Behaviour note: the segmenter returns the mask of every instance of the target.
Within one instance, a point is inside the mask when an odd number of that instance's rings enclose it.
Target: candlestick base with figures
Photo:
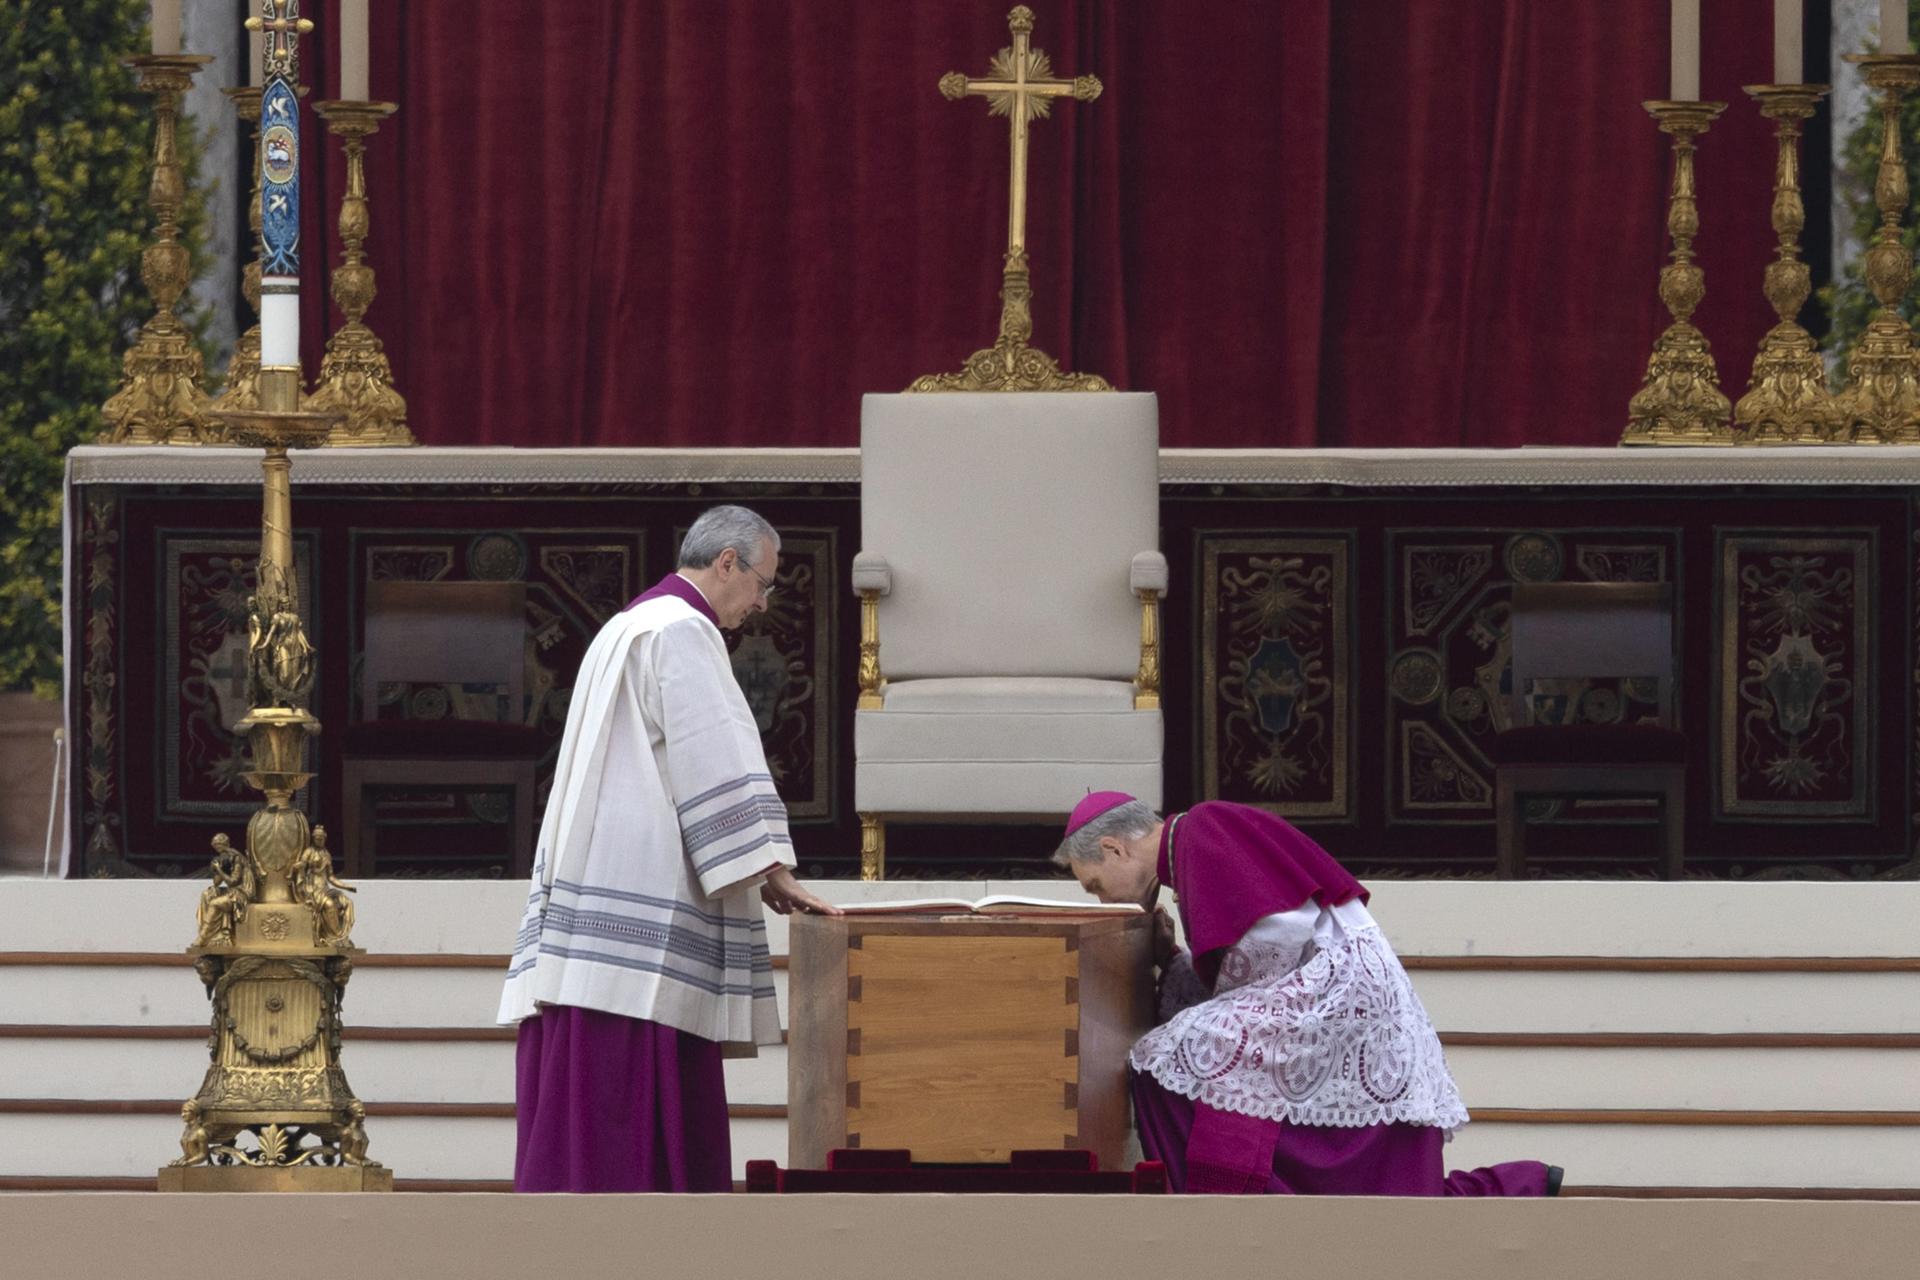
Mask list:
[[[1732,445],[1731,403],[1723,392],[1707,339],[1689,320],[1706,293],[1704,272],[1693,260],[1692,244],[1699,227],[1694,181],[1694,142],[1725,109],[1726,103],[1690,101],[1650,101],[1643,105],[1673,141],[1674,169],[1666,223],[1673,245],[1670,262],[1661,270],[1659,293],[1673,320],[1655,343],[1642,387],[1629,402],[1629,420],[1621,445]]]
[[[299,410],[299,369],[269,366],[259,374],[259,408],[217,411],[236,442],[263,447],[264,491],[257,584],[249,601],[247,672],[251,710],[240,723],[251,749],[244,779],[266,797],[247,825],[243,848],[223,834],[213,840],[212,884],[201,894],[195,939],[188,949],[213,1005],[210,1063],[198,1092],[182,1106],[181,1155],[158,1173],[161,1191],[391,1191],[392,1171],[368,1157],[364,1104],[353,1095],[340,1062],[343,994],[361,950],[352,945],[353,887],[336,878],[324,827],[311,824],[293,799],[310,779],[306,755],[320,724],[309,709],[316,665],[300,614],[292,545],[289,448],[315,446],[333,429],[335,414]]]
[[[203,388],[204,362],[194,337],[174,311],[191,278],[191,255],[178,239],[187,183],[176,152],[176,124],[180,99],[210,56],[191,54],[133,56],[124,61],[137,72],[139,87],[154,98],[153,168],[147,199],[155,217],[154,238],[141,255],[141,278],[157,306],[154,315],[142,325],[137,341],[124,354],[121,386],[101,407],[107,426],[102,442],[145,445],[213,443],[220,438],[205,416],[209,398]]]

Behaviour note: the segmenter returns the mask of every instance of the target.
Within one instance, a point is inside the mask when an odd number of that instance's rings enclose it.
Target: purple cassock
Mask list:
[[[720,1044],[654,1022],[591,1009],[545,1004],[538,1015],[519,1024],[516,1055],[517,1135],[514,1187],[517,1192],[728,1192],[733,1188],[730,1134]],[[630,607],[663,594],[677,596],[719,625],[710,605],[692,583],[673,573],[633,601]]]
[[[1188,1193],[1537,1196],[1548,1192],[1548,1166],[1529,1160],[1447,1175],[1443,1161],[1446,1123],[1297,1123],[1281,1114],[1249,1114],[1208,1103],[1227,1099],[1207,1087],[1177,1093],[1141,1067],[1143,1053],[1136,1049],[1132,1090],[1144,1154],[1166,1164],[1172,1189]],[[1359,948],[1390,998],[1358,1011],[1378,1019],[1385,1004],[1393,1005],[1406,1060],[1425,1066],[1425,1085],[1440,1102],[1433,1120],[1465,1117],[1440,1053],[1438,1042],[1397,961],[1364,912],[1368,892],[1318,845],[1283,820],[1248,806],[1209,801],[1168,819],[1162,831],[1157,875],[1176,892],[1194,975],[1207,991],[1222,981],[1222,960],[1245,965],[1240,946],[1259,922],[1304,908],[1308,917],[1353,904],[1345,919],[1363,923],[1347,945]],[[1307,1010],[1338,982],[1339,960],[1331,957],[1316,965],[1279,966],[1271,983],[1240,988],[1254,1016]],[[1315,1045],[1271,1039],[1264,1063],[1251,1055],[1227,1066],[1220,1056],[1201,1076],[1217,1068],[1220,1081],[1239,1068],[1269,1088],[1278,1062],[1325,1053],[1335,1031]],[[1342,1013],[1327,1007],[1307,1022],[1326,1031]],[[1236,1014],[1229,1006],[1205,1026],[1215,1032]],[[1176,1054],[1205,1050],[1196,1033]],[[1229,1099],[1257,1111],[1251,1091]],[[1367,1097],[1375,1082],[1360,1077],[1360,1096]]]

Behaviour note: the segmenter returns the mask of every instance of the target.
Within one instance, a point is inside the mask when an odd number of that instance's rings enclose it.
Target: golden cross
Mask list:
[[[1080,101],[1092,101],[1100,95],[1103,86],[1095,76],[1087,75],[1068,80],[1054,79],[1048,55],[1029,46],[1034,13],[1022,4],[1008,15],[1013,45],[998,52],[990,62],[989,79],[973,79],[954,71],[942,77],[938,85],[943,96],[956,101],[970,94],[988,98],[990,114],[1010,117],[1011,143],[1011,168],[1008,255],[1024,258],[1028,139],[1030,121],[1048,117],[1052,98],[1071,97]]]
[[[1012,47],[1002,49],[991,59],[988,79],[973,79],[956,72],[943,76],[938,85],[943,96],[956,101],[970,94],[987,98],[990,114],[1009,116],[1011,141],[1008,246],[1004,257],[999,334],[993,347],[974,352],[960,373],[926,375],[909,386],[909,392],[1002,390],[1013,391],[1059,390],[1088,391],[1112,390],[1099,375],[1062,372],[1053,359],[1027,345],[1032,332],[1030,278],[1025,245],[1025,228],[1029,126],[1033,120],[1047,118],[1055,97],[1091,101],[1102,93],[1101,81],[1089,74],[1066,80],[1054,78],[1048,56],[1029,45],[1035,15],[1023,4],[1009,13]]]
[[[297,37],[313,31],[313,23],[309,20],[298,17],[298,0],[261,0],[262,16],[247,18],[244,24],[248,30],[265,32],[263,56],[266,75],[270,77],[276,73],[291,81],[297,77]]]

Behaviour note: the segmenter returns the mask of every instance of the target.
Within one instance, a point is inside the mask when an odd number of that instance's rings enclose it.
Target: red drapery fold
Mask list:
[[[1055,0],[1040,7],[1033,41],[1063,74],[1098,73],[1108,88],[1094,104],[1062,104],[1033,130],[1029,224],[1036,344],[1069,366],[1158,394],[1168,446],[1613,444],[1664,316],[1654,293],[1664,246],[1668,148],[1639,102],[1666,94],[1667,0],[1545,6],[1532,0],[1299,0],[1207,8],[1115,0]],[[979,75],[1007,38],[1004,10],[985,0],[717,4],[702,0],[585,0],[538,6],[499,0],[392,0],[373,5],[371,92],[401,108],[369,145],[372,260],[381,292],[371,311],[423,442],[531,445],[841,445],[857,440],[858,396],[958,366],[994,334],[1008,167],[1006,125],[977,99],[948,103],[934,87],[948,69]],[[1700,146],[1701,242],[1710,291],[1700,314],[1732,398],[1744,389],[1754,346],[1772,318],[1758,287],[1770,246],[1771,136],[1740,85],[1770,80],[1770,25],[1740,0],[1705,0],[1703,92],[1731,105]],[[305,349],[310,372],[338,315],[324,297],[344,168],[337,143],[310,120],[306,196]],[[336,96],[337,0],[324,0],[303,64],[316,99]]]

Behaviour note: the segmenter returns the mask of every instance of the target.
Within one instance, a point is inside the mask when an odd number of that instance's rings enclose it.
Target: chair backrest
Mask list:
[[[1621,583],[1520,583],[1512,588],[1510,619],[1511,695],[1512,724],[1529,723],[1526,700],[1530,682],[1539,679],[1616,677],[1657,679],[1660,724],[1672,727],[1675,661],[1673,626],[1673,587],[1669,584]]]
[[[507,718],[517,721],[525,712],[525,583],[515,582],[439,582],[379,581],[366,584],[361,717],[376,718],[380,683],[477,683],[506,685],[508,701]]]
[[[892,572],[892,593],[880,603],[881,663],[888,677],[1012,675],[1130,678],[1138,668],[1140,607],[1129,586],[1132,558],[1158,548],[1158,401],[1149,393],[945,393],[865,396],[862,417],[862,550],[886,557]]]

